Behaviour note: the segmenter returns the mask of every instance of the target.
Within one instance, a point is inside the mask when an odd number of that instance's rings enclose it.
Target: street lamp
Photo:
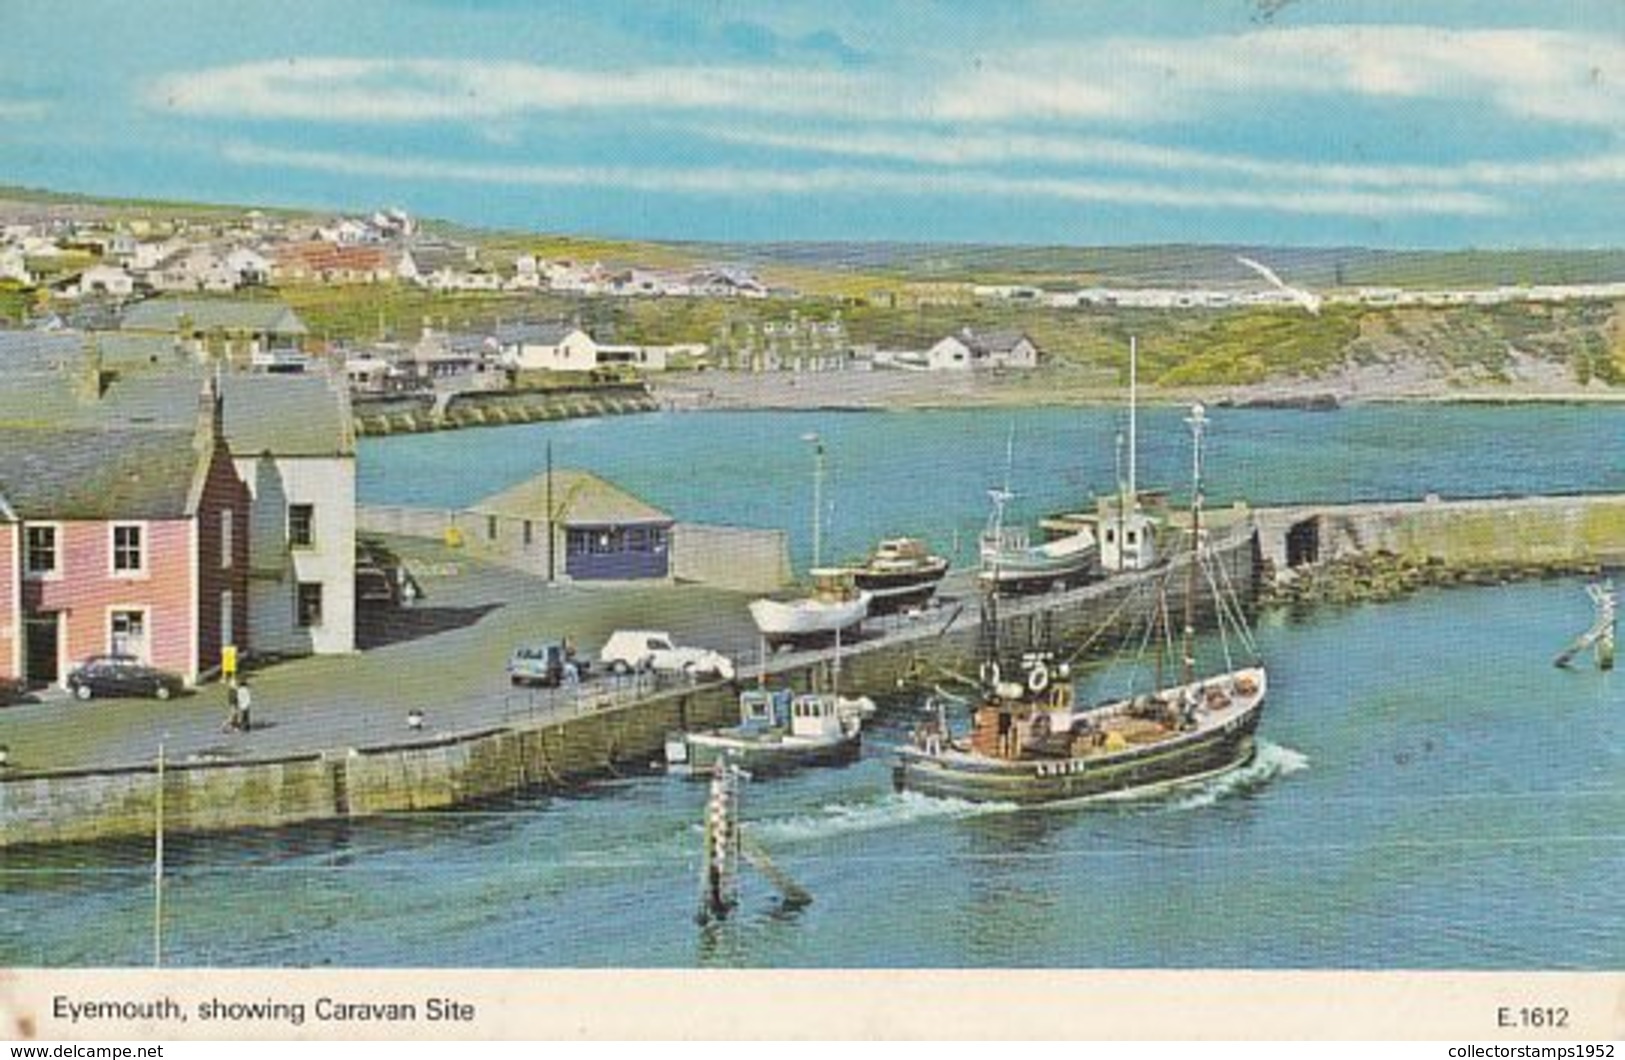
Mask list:
[[[812,444],[814,449],[814,479],[812,541],[812,566],[815,570],[821,565],[822,507],[822,498],[825,448],[821,436],[814,431],[802,435],[802,440]]]

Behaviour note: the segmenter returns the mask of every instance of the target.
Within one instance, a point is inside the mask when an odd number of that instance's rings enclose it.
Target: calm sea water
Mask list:
[[[556,466],[592,469],[685,520],[789,529],[798,568],[811,557],[813,454],[803,435],[816,432],[827,443],[825,558],[862,555],[879,537],[912,532],[967,558],[989,508],[985,490],[1008,479],[1018,495],[1012,511],[1023,519],[1082,503],[1115,489],[1116,436],[1127,428],[1124,412],[1096,409],[949,410],[884,413],[671,413],[363,440],[357,489],[363,503],[462,506],[541,472],[550,440]],[[1208,497],[1218,503],[1243,498],[1255,503],[1464,497],[1625,489],[1625,407],[1474,408],[1370,405],[1327,413],[1216,409],[1209,438]],[[1169,487],[1182,495],[1189,482],[1189,440],[1181,409],[1159,408],[1142,412],[1140,481],[1146,488]]]
[[[816,900],[796,913],[780,910],[766,882],[747,876],[743,908],[720,928],[694,926],[703,786],[650,774],[475,812],[413,816],[289,833],[236,835],[171,844],[166,892],[168,960],[186,965],[1338,967],[1342,968],[1622,968],[1625,952],[1625,674],[1554,670],[1550,656],[1591,617],[1578,581],[1430,592],[1390,605],[1264,616],[1259,633],[1273,689],[1256,764],[1224,778],[1168,795],[1017,812],[892,793],[887,752],[918,719],[913,701],[886,702],[859,763],[748,786],[747,826]],[[831,445],[832,540],[850,552],[885,532],[970,532],[981,522],[982,487],[1003,477],[1006,432],[1016,422],[1016,483],[1034,512],[1110,487],[1115,416],[1100,412],[672,415],[369,441],[361,454],[365,500],[458,505],[534,473],[551,437],[559,465],[597,469],[685,518],[789,526],[804,544],[811,456],[799,434],[817,429]],[[1263,501],[1625,488],[1625,409],[1468,410],[1443,408],[1215,414],[1213,492]],[[141,965],[151,959],[151,851],[141,844],[4,859],[0,965]],[[1175,412],[1147,415],[1145,481],[1173,481],[1186,466]]]
[[[1259,761],[1245,771],[1177,793],[1060,809],[981,807],[892,794],[886,753],[916,717],[908,703],[888,703],[858,765],[748,785],[747,826],[816,900],[796,913],[780,910],[766,882],[747,876],[742,907],[731,921],[704,931],[694,925],[703,785],[654,775],[597,784],[573,796],[539,797],[485,812],[427,815],[301,833],[206,839],[171,847],[166,941],[171,962],[190,965],[761,966],[1082,966],[1621,969],[1625,956],[1625,674],[1554,670],[1551,650],[1589,617],[1576,581],[1432,592],[1393,605],[1323,612],[1309,622],[1267,621],[1260,632],[1273,672]],[[0,964],[139,964],[150,960],[151,868],[145,847],[6,861]]]

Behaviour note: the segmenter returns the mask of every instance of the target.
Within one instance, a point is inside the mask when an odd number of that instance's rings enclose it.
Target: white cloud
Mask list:
[[[1327,26],[1322,25],[1190,38],[1117,38],[1096,42],[1052,43],[993,56],[974,71],[959,71],[938,90],[934,112],[950,120],[1069,119],[1083,114],[1150,120],[1177,120],[1239,103],[1265,113],[1276,100],[1351,94],[1369,98],[1488,101],[1513,116],[1620,129],[1625,123],[1625,43],[1617,38],[1538,29],[1456,30],[1417,26]],[[1102,93],[1110,88],[1110,108],[1102,108]]]
[[[768,128],[728,126],[700,128],[698,133],[723,142],[813,153],[934,165],[967,166],[1026,161],[1118,169],[1141,169],[1189,174],[1201,173],[1303,184],[1391,189],[1436,189],[1625,182],[1625,152],[1522,162],[1470,161],[1453,165],[1345,164],[1283,160],[1166,146],[1118,138],[1010,133],[975,128],[958,135],[907,131],[802,132]]]
[[[1456,30],[1406,25],[1319,25],[1183,38],[1114,37],[1050,42],[1022,49],[935,55],[921,50],[859,71],[790,65],[677,65],[607,69],[471,59],[372,59],[320,57],[246,63],[170,74],[149,85],[143,96],[148,106],[190,116],[362,123],[493,120],[567,111],[640,110],[654,114],[693,111],[837,118],[854,122],[943,121],[967,123],[1180,121],[1224,112],[1266,115],[1279,100],[1324,100],[1332,121],[1337,97],[1489,102],[1510,116],[1563,123],[1625,129],[1625,40],[1598,35],[1539,29]]]
[[[158,80],[144,94],[148,106],[190,116],[374,123],[510,119],[528,114],[599,109],[643,109],[663,111],[720,110],[801,114],[849,114],[862,108],[873,88],[868,75],[809,69],[740,67],[676,67],[615,70],[577,70],[522,63],[463,60],[393,60],[315,58],[277,62],[258,62],[169,75]]]
[[[1502,203],[1481,193],[1448,191],[1422,198],[1378,191],[1279,189],[1202,188],[1080,178],[1007,176],[983,172],[906,173],[886,170],[834,167],[787,170],[726,166],[673,168],[462,162],[435,159],[277,148],[239,142],[226,147],[226,158],[239,164],[300,169],[345,176],[525,186],[555,186],[706,195],[861,195],[866,194],[978,196],[1151,206],[1184,209],[1253,209],[1287,213],[1389,218],[1402,215],[1486,215],[1503,212]]]

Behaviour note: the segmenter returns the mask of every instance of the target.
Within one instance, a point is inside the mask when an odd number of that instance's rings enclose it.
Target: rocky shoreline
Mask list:
[[[1561,561],[1534,563],[1494,563],[1455,566],[1439,559],[1401,556],[1391,552],[1379,551],[1285,572],[1262,570],[1258,606],[1300,608],[1324,604],[1339,605],[1386,602],[1402,598],[1422,588],[1461,586],[1492,586],[1539,579],[1600,575],[1602,567],[1595,562]]]

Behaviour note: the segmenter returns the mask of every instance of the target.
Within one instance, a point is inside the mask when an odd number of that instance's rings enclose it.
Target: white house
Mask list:
[[[234,274],[240,284],[262,284],[268,281],[272,270],[272,263],[269,258],[252,249],[244,247],[234,247],[223,259],[224,267]]]
[[[1007,368],[1024,369],[1036,367],[1039,355],[1038,348],[1025,333],[1013,331],[974,332],[968,326],[959,332],[945,337],[925,352],[925,365],[935,370],[967,368]]]
[[[86,269],[80,276],[78,288],[79,294],[103,293],[114,296],[126,297],[134,293],[134,279],[122,266],[101,264]]]
[[[26,263],[26,256],[21,248],[8,246],[0,247],[0,281],[8,280],[27,286],[33,284],[34,278]]]
[[[589,372],[599,366],[599,347],[588,333],[573,325],[558,323],[521,323],[498,326],[494,336],[502,362],[509,367],[532,370]]]
[[[292,375],[231,374],[224,377],[225,429],[236,468],[251,494],[249,620],[256,651],[281,654],[337,654],[355,650],[355,441],[344,381],[318,374]]]

